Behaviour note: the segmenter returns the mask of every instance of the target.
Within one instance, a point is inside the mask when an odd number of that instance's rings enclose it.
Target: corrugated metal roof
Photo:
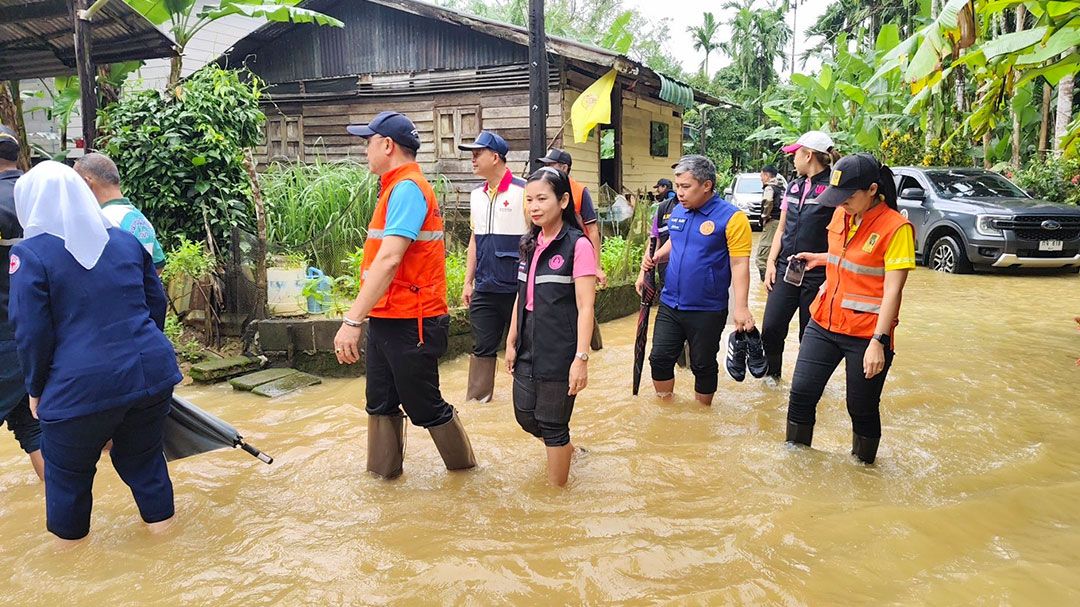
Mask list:
[[[265,57],[254,71],[271,82],[280,82],[391,71],[476,68],[527,61],[528,32],[525,28],[467,14],[416,0],[304,0],[299,6],[336,16],[347,24],[345,28],[319,28],[289,23],[268,23],[237,43],[218,63],[235,65],[251,59],[253,54]],[[613,68],[628,77],[642,80],[659,91],[662,87],[661,75],[642,64],[610,50],[555,36],[548,36],[548,53],[607,68]],[[427,29],[405,26],[392,32],[377,31],[373,21],[360,16],[373,10],[374,5],[399,12],[435,20],[441,26]],[[694,100],[714,105],[727,104],[689,85],[664,77],[691,92]],[[470,28],[487,39],[505,43],[500,46],[473,40],[463,45],[459,27]]]
[[[75,63],[73,24],[66,0],[0,0],[0,75],[6,80],[72,75],[76,72]],[[92,27],[92,52],[94,63],[102,65],[124,61],[173,56],[175,44],[171,39],[131,8],[122,0],[112,0],[95,16]]]

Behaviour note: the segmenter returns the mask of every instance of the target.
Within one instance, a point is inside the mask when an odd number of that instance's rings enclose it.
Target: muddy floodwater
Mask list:
[[[912,274],[905,295],[895,363],[883,394],[883,437],[876,467],[854,463],[840,369],[819,407],[814,451],[792,450],[783,444],[788,382],[774,390],[750,379],[740,385],[724,376],[713,408],[694,404],[690,375],[679,375],[675,402],[629,396],[635,317],[603,325],[605,348],[590,361],[590,386],[578,401],[571,427],[574,441],[589,451],[574,462],[568,490],[546,487],[542,445],[519,430],[512,416],[509,375],[499,374],[495,403],[460,405],[468,375],[465,357],[442,364],[443,391],[459,408],[480,464],[472,472],[447,474],[426,431],[409,427],[404,477],[390,483],[366,475],[364,380],[334,380],[273,401],[222,386],[180,388],[180,393],[234,423],[251,441],[277,458],[270,467],[239,451],[211,453],[170,464],[180,522],[163,538],[146,535],[129,494],[105,459],[99,467],[90,541],[72,551],[58,551],[44,530],[43,490],[6,429],[0,439],[0,567],[5,579],[0,605],[100,606],[185,605],[550,605],[665,604],[726,605],[975,604],[1080,605],[1080,367],[1080,337],[1071,318],[1080,313],[1080,276],[946,276],[921,269]],[[752,309],[760,320],[765,295],[754,278]],[[790,378],[794,355],[785,360],[785,379]]]

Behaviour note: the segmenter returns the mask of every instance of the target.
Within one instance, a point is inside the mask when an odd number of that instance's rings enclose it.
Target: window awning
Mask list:
[[[685,109],[688,109],[694,106],[694,92],[691,87],[680,83],[666,77],[662,74],[657,74],[660,76],[661,86],[659,97],[663,100]]]

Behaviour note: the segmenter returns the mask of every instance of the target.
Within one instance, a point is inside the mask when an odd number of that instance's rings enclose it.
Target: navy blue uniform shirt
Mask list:
[[[163,334],[167,300],[150,255],[132,234],[116,228],[109,228],[109,241],[93,269],[84,269],[64,247],[64,240],[45,233],[24,240],[12,249],[10,265],[11,292],[10,311],[29,395],[40,397],[38,416],[44,421],[54,421],[166,398],[181,378],[171,343]]]
[[[9,256],[11,247],[21,239],[23,232],[17,218],[13,193],[15,182],[24,174],[18,170],[0,172],[0,263],[4,264],[0,268],[0,342],[12,340],[14,335],[8,322],[8,303],[9,279],[6,270],[9,265]]]

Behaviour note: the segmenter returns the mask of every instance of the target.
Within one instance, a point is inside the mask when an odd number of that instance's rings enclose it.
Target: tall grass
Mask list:
[[[262,177],[261,184],[266,205],[268,243],[272,252],[295,252],[306,256],[311,263],[330,275],[337,276],[348,271],[345,259],[357,246],[362,246],[378,195],[378,178],[356,161],[319,161],[309,164],[273,164]]]

